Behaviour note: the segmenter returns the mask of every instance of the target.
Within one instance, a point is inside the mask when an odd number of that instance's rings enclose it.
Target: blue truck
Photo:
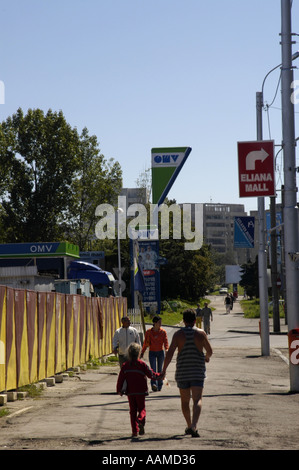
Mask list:
[[[71,261],[68,267],[67,272],[67,278],[72,280],[76,280],[85,279],[89,280],[93,287],[94,291],[94,295],[101,297],[107,297],[111,295],[115,295],[114,285],[116,281],[112,273],[107,271],[102,270],[100,267],[94,264],[83,261]]]

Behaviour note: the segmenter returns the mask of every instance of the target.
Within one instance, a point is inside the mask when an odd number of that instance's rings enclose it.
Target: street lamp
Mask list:
[[[268,308],[268,298],[267,293],[268,289],[267,276],[267,262],[265,246],[265,210],[263,197],[258,197],[259,234],[259,254],[258,258],[259,268],[259,280],[260,302],[261,333],[262,349],[262,355],[269,355],[269,331]],[[274,331],[279,331],[279,306],[277,288],[277,267],[276,244],[276,236],[275,231],[271,230],[271,270],[272,280],[273,302],[273,309]],[[262,120],[263,98],[264,85],[267,78],[273,71],[281,67],[281,63],[270,70],[266,75],[262,83],[262,91],[256,93],[257,125],[257,140],[263,140]],[[275,202],[275,196],[270,198],[271,229],[275,227],[276,223]],[[291,56],[293,61],[299,57],[299,50]]]

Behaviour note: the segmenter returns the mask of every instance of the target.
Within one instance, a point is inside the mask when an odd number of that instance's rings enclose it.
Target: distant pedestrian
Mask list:
[[[233,310],[234,298],[231,292],[230,297],[230,309]]]
[[[127,356],[129,361],[124,362],[119,373],[116,390],[119,395],[127,394],[128,398],[130,411],[130,416],[132,432],[132,437],[137,437],[138,433],[143,436],[146,418],[145,398],[148,393],[147,378],[163,379],[163,375],[159,373],[155,373],[145,362],[140,359],[141,347],[138,343],[132,343],[128,348]]]
[[[208,307],[208,303],[206,303],[205,302],[204,307],[201,311],[203,319],[204,325],[204,330],[206,334],[210,334],[210,321],[213,321],[213,317],[211,308]]]
[[[162,373],[166,373],[166,369],[170,363],[176,349],[178,349],[176,364],[175,380],[180,391],[182,412],[187,424],[187,428],[185,429],[185,433],[194,437],[200,437],[196,426],[201,412],[202,402],[202,397],[206,368],[205,363],[209,361],[213,352],[209,341],[205,332],[194,327],[196,319],[194,311],[189,309],[183,312],[183,320],[186,326],[174,333],[169,349],[166,355]],[[192,414],[190,408],[190,402],[191,396],[193,401]]]
[[[226,314],[230,313],[231,307],[231,299],[229,295],[230,294],[227,294],[224,300],[224,302],[226,310]]]
[[[125,354],[128,347],[131,343],[135,342],[141,344],[139,335],[137,331],[134,327],[130,326],[130,320],[128,316],[124,316],[121,320],[123,326],[115,331],[112,342],[113,354],[118,355],[120,367],[122,366],[123,362],[125,362],[126,358]]]
[[[150,366],[154,372],[161,372],[163,366],[165,355],[164,348],[167,353],[169,346],[168,341],[167,334],[165,329],[161,328],[162,321],[159,316],[154,316],[152,321],[154,326],[146,331],[141,354],[141,358],[142,358],[148,346],[149,348],[149,358]],[[153,391],[159,391],[162,389],[163,381],[157,381],[153,379],[151,381],[151,386]]]
[[[196,327],[201,329],[202,327],[202,311],[200,307],[200,304],[197,304],[196,315]]]

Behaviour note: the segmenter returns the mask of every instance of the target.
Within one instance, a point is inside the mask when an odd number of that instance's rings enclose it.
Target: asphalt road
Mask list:
[[[288,350],[287,346],[286,325],[281,325],[282,335],[270,335],[271,355],[262,357],[258,320],[245,320],[237,301],[232,312],[226,316],[222,297],[211,297],[211,304],[215,309],[210,338],[214,353],[207,367],[207,378],[204,389],[203,406],[198,426],[200,438],[193,438],[184,434],[185,424],[181,411],[179,393],[174,381],[175,357],[170,365],[167,374],[169,386],[164,386],[161,392],[151,392],[146,400],[147,418],[145,435],[132,442],[127,398],[116,395],[115,388],[119,367],[115,366],[104,366],[97,370],[83,372],[43,391],[42,398],[13,402],[6,405],[10,412],[8,417],[0,419],[0,450],[93,450],[102,451],[103,458],[121,452],[125,453],[129,450],[135,452],[190,452],[195,453],[200,450],[291,450],[298,449],[299,422],[298,417],[299,394],[289,394]],[[170,341],[175,328],[166,327]]]

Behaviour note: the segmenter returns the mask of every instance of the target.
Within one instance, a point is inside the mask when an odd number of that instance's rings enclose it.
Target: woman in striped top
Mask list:
[[[212,355],[212,348],[205,332],[194,327],[196,319],[195,314],[193,310],[185,310],[183,314],[183,320],[186,326],[175,333],[168,351],[165,358],[162,374],[165,374],[167,368],[171,360],[176,349],[178,350],[175,378],[180,391],[182,412],[187,424],[185,432],[193,437],[199,437],[197,429],[197,423],[201,412],[202,402],[202,395],[204,383],[206,366],[205,365],[209,360]],[[193,413],[191,413],[189,404],[191,396],[193,401]]]

